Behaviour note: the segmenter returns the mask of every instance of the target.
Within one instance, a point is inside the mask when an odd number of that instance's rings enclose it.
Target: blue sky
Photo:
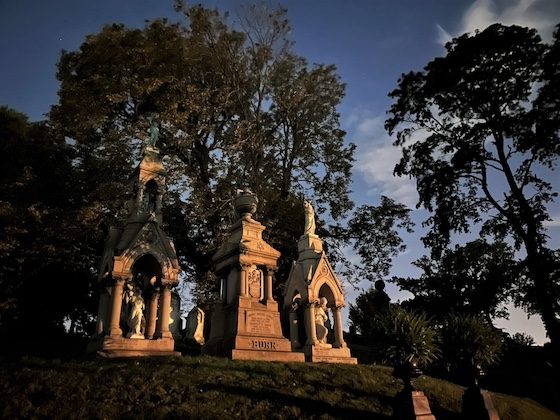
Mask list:
[[[491,23],[517,24],[537,28],[544,40],[550,40],[554,25],[560,21],[560,2],[556,0],[428,0],[418,1],[406,0],[346,1],[324,0],[267,1],[272,7],[280,4],[287,9],[296,51],[311,62],[335,64],[343,81],[347,84],[347,95],[340,107],[342,126],[348,133],[347,140],[358,144],[357,159],[353,176],[353,198],[357,204],[377,203],[382,193],[413,207],[416,201],[414,183],[409,180],[392,177],[392,171],[400,152],[391,146],[391,140],[382,128],[391,102],[387,95],[394,88],[401,73],[419,69],[436,56],[444,54],[443,43],[454,36],[477,29],[483,29]],[[0,71],[0,105],[8,105],[29,115],[32,120],[39,120],[57,100],[58,83],[54,76],[61,49],[74,50],[78,48],[87,34],[98,32],[105,23],[122,22],[128,26],[143,27],[145,20],[166,16],[177,20],[170,0],[0,0],[0,50],[3,56]],[[544,340],[544,332],[538,317],[527,320],[525,313],[515,310],[509,321],[499,321],[498,325],[510,331],[527,331],[541,344]],[[409,249],[406,254],[396,260],[393,273],[397,275],[410,275],[416,273],[409,263],[425,253],[419,240],[420,232],[406,237]],[[552,247],[560,248],[560,205],[549,208],[554,220],[548,224]],[[202,1],[204,5],[230,11],[233,20],[245,1]],[[389,285],[388,291],[393,300],[402,299],[407,296]],[[414,218],[418,223],[427,216],[421,211],[414,211]],[[348,302],[353,302],[357,292],[347,287]],[[360,288],[367,288],[370,284],[362,284]]]

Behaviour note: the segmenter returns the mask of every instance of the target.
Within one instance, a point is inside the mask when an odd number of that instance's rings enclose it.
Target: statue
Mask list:
[[[139,290],[137,288],[128,292],[132,292],[129,298],[129,303],[130,307],[128,315],[127,323],[130,329],[129,333],[127,334],[127,338],[141,339],[145,338],[142,332],[142,328],[145,321],[144,316],[144,307],[145,309],[144,301],[140,294]]]
[[[327,310],[328,312],[327,303],[327,299],[323,296],[319,301],[319,305],[315,309],[315,314],[316,334],[318,342],[321,347],[331,347],[327,342],[327,337],[329,331],[325,324],[328,320]]]
[[[382,280],[378,280],[374,283],[375,291],[372,299],[373,303],[374,311],[378,313],[384,313],[388,311],[390,306],[390,298],[384,290],[385,286],[385,282]]]
[[[196,307],[191,310],[187,316],[186,325],[187,330],[185,337],[188,339],[193,340],[197,343],[201,345],[205,343],[204,334],[204,328],[205,314],[203,310],[197,307]]]
[[[303,235],[314,235],[316,227],[315,222],[315,217],[314,210],[312,205],[309,201],[305,200],[303,204],[304,208],[305,216],[305,222],[304,231]]]
[[[150,123],[150,127],[148,129],[149,137],[146,142],[146,145],[151,147],[154,148],[156,144],[159,139],[159,130],[158,125],[154,120],[154,118],[155,117],[151,116],[147,119]]]

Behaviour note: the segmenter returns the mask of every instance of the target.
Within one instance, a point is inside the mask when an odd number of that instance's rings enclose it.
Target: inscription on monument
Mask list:
[[[256,350],[277,350],[277,343],[273,341],[263,340],[252,340],[251,343],[251,347]]]
[[[247,315],[246,327],[248,332],[256,334],[270,334],[274,333],[273,314],[267,313],[252,313]]]

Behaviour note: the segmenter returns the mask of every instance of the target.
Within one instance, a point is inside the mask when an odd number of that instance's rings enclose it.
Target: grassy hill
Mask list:
[[[179,358],[156,358],[148,359],[67,361],[36,359],[0,360],[0,418],[91,418],[95,419],[128,418],[247,418],[255,419],[316,418],[360,418],[379,419],[390,418],[397,400],[395,396],[402,388],[402,382],[392,377],[390,367],[370,365],[346,366],[321,364],[295,364],[252,362],[236,362],[220,358],[187,356]],[[427,394],[434,414],[439,419],[458,419],[463,389],[457,385],[427,377],[420,377],[414,384]],[[558,415],[531,400],[493,393],[493,401],[502,419],[560,419]]]

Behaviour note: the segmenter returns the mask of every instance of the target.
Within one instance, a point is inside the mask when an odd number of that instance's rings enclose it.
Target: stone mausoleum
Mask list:
[[[162,229],[162,200],[165,188],[166,173],[154,142],[144,147],[143,158],[131,176],[131,188],[134,196],[127,204],[128,215],[122,226],[111,228],[106,242],[98,279],[100,294],[96,334],[92,338],[88,349],[106,357],[165,355],[181,355],[174,351],[174,341],[170,328],[172,288],[178,284],[179,266],[173,242]]]

